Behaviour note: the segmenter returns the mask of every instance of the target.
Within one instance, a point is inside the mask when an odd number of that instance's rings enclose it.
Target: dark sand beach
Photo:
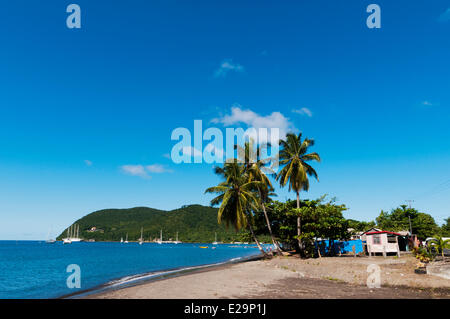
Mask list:
[[[198,271],[183,275],[150,282],[145,282],[138,285],[85,296],[85,298],[100,298],[113,299],[117,298],[148,299],[174,299],[191,298],[195,299],[234,298],[356,298],[364,299],[377,298],[391,299],[396,298],[450,298],[450,280],[435,276],[414,273],[414,267],[417,262],[410,254],[399,258],[390,257],[386,258],[380,257],[332,257],[317,259],[302,260],[294,256],[286,257],[278,257],[267,260],[259,260],[219,266]],[[366,284],[368,273],[366,267],[371,264],[375,264],[381,267],[381,288],[368,288]]]

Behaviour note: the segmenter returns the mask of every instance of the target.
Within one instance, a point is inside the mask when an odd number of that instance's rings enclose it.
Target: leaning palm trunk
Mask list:
[[[269,219],[267,213],[264,203],[261,204],[266,221],[269,232],[270,235],[274,246],[279,254],[281,255],[282,253],[281,249],[278,242],[275,239],[274,235],[273,235]],[[262,195],[261,190],[259,190],[260,196]]]
[[[266,211],[265,206],[266,205],[262,204],[263,211],[266,221],[271,238],[274,246],[278,253],[281,255],[282,253],[281,249],[278,242],[276,241],[272,232],[271,225],[270,227],[270,222]]]
[[[264,255],[262,256],[266,256],[267,255],[257,238],[255,234],[252,226],[250,222],[249,221],[248,226],[250,231],[253,238],[262,254]]]

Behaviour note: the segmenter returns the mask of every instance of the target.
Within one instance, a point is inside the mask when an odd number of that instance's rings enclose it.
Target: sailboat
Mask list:
[[[51,228],[50,228],[48,233],[46,243],[55,243],[56,241],[55,239],[50,237],[51,235]]]
[[[141,227],[141,236],[139,240],[139,244],[142,245],[143,243],[143,227]]]
[[[177,231],[176,237],[176,241],[172,242],[176,244],[178,244],[182,242],[178,240],[178,233]]]
[[[126,240],[124,242],[125,244],[128,243],[128,232],[126,235]]]
[[[70,238],[70,231],[72,226],[70,226],[67,230],[67,237],[62,239],[63,243],[64,244],[71,244],[72,242]]]
[[[162,230],[161,228],[160,235],[160,241],[159,239],[158,244],[162,244]]]
[[[73,231],[73,235],[70,238],[71,242],[81,242],[82,240],[79,236],[79,226],[78,224],[74,224],[75,228]],[[76,237],[75,235],[76,233]]]
[[[217,245],[218,244],[217,239],[217,234],[215,231],[215,241],[211,244],[213,245]]]
[[[122,236],[120,242],[123,243],[124,241],[123,242],[123,238]]]

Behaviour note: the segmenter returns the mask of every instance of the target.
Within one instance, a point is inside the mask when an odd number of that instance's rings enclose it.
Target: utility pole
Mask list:
[[[410,211],[408,214],[410,229],[410,234],[412,237],[412,229],[410,215]],[[411,211],[411,203],[415,201],[413,200],[406,200],[407,203],[409,203],[409,208]]]

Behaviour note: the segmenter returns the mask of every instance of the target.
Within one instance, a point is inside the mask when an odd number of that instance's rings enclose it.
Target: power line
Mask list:
[[[447,180],[424,192],[416,196],[413,197],[417,199],[429,196],[433,196],[449,189],[450,189],[450,179]]]

